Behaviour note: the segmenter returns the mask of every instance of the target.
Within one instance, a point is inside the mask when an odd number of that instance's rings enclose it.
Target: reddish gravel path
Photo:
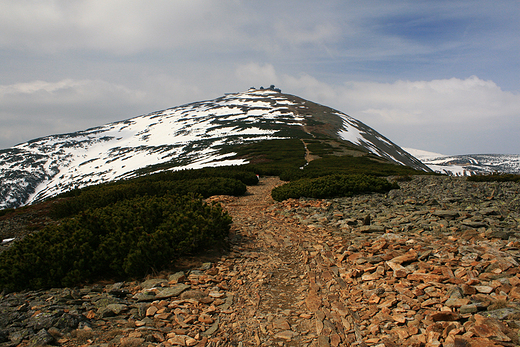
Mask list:
[[[264,178],[257,186],[249,187],[249,194],[224,204],[226,208],[233,217],[233,231],[241,242],[235,248],[236,258],[225,261],[235,277],[232,282],[236,297],[234,317],[222,326],[222,330],[228,333],[230,342],[240,343],[245,346],[253,345],[262,346],[276,345],[293,346],[315,345],[320,346],[338,346],[345,339],[344,328],[355,333],[356,322],[337,316],[332,319],[331,312],[322,310],[322,302],[332,300],[339,305],[338,289],[344,284],[334,263],[331,247],[341,244],[342,238],[334,238],[325,230],[312,230],[276,213],[274,203],[270,195],[272,188],[282,183],[278,178]]]
[[[517,262],[505,250],[516,252],[520,243],[488,239],[474,231],[463,232],[424,233],[412,231],[396,233],[371,232],[371,227],[352,228],[348,231],[330,231],[323,227],[301,224],[287,211],[300,204],[326,210],[331,203],[325,200],[272,202],[270,190],[281,183],[278,178],[264,178],[256,187],[249,187],[249,195],[229,200],[223,204],[234,218],[233,230],[237,242],[230,257],[223,258],[218,265],[229,280],[229,294],[234,296],[233,313],[222,317],[216,345],[255,346],[308,346],[312,347],[359,346],[393,347],[398,346],[517,346],[519,342],[516,315],[520,316],[520,279]],[[464,254],[470,248],[481,256],[483,260],[469,262]],[[504,317],[510,317],[506,326]]]

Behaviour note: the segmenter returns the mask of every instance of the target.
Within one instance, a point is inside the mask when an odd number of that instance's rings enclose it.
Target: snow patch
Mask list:
[[[442,154],[423,150],[410,148],[405,148],[403,147],[404,150],[412,155],[421,161],[424,160],[436,159],[437,158],[446,157],[447,155]]]

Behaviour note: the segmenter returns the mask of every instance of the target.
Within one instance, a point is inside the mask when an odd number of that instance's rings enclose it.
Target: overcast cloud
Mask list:
[[[490,153],[520,153],[520,23],[520,4],[519,0],[417,1],[324,1],[292,0],[282,1],[202,0],[90,0],[86,1],[46,0],[0,0],[0,149],[41,136],[79,130],[191,102],[218,97],[225,93],[274,84],[284,91],[333,107],[360,120],[402,146],[449,154]]]

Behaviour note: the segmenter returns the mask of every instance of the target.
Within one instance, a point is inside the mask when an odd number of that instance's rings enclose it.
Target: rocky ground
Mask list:
[[[291,200],[276,204],[270,197],[270,189],[281,182],[275,178],[265,178],[244,197],[213,197],[223,204],[233,217],[231,251],[208,262],[194,262],[190,269],[160,276],[142,282],[102,283],[87,287],[4,294],[0,295],[0,346],[27,346],[50,345],[73,346],[368,346],[520,346],[520,185],[513,183],[471,183],[462,178],[438,177],[416,177],[410,182],[400,182],[401,189],[392,191],[387,196],[376,194],[329,200]]]

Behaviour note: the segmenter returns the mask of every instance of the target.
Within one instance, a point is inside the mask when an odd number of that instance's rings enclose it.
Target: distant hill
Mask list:
[[[367,156],[424,171],[431,171],[427,166],[375,130],[344,113],[293,95],[285,94],[275,87],[268,89],[251,89],[245,92],[228,94],[213,100],[196,102],[72,133],[48,136],[32,140],[0,151],[0,208],[11,208],[34,203],[70,190],[96,184],[135,177],[141,174],[160,171],[247,164],[253,159],[237,153],[238,148],[246,144],[285,139],[299,139],[319,142],[338,156]]]
[[[445,155],[407,148],[405,149],[420,160],[432,170],[440,173],[452,175],[466,176],[478,174],[487,174],[497,172],[515,174],[520,174],[520,155],[508,154],[482,154],[452,155]]]

